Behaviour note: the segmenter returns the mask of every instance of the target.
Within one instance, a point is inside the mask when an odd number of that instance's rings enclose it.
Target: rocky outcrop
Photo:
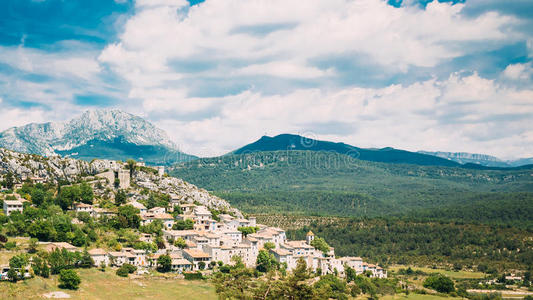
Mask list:
[[[108,160],[94,160],[90,162],[68,158],[63,158],[58,156],[48,157],[22,153],[0,148],[0,177],[9,172],[13,173],[19,182],[25,178],[38,177],[42,178],[46,181],[55,183],[62,179],[73,183],[83,180],[94,179],[94,175],[101,173],[108,170],[117,171],[124,168],[124,164],[116,161]],[[139,192],[144,188],[154,192],[177,195],[183,201],[192,203],[197,202],[210,208],[232,212],[239,217],[243,215],[236,209],[231,207],[227,201],[213,195],[208,192],[178,178],[170,177],[160,177],[156,171],[149,168],[134,171],[131,181],[133,185],[129,189],[130,198],[137,199],[145,198]],[[109,194],[104,187],[102,190],[95,191],[95,194],[100,195]]]

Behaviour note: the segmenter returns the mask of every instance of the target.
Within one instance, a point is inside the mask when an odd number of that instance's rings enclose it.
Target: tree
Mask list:
[[[123,277],[127,277],[129,273],[130,274],[133,274],[137,269],[137,267],[133,265],[125,263],[125,264],[122,265],[116,272],[117,275]]]
[[[139,210],[134,207],[131,205],[126,205],[118,208],[118,213],[116,218],[115,216],[115,228],[119,229],[122,228],[127,227],[136,229],[138,228],[140,223]]]
[[[38,240],[35,238],[31,238],[29,242],[28,251],[28,253],[36,253],[37,251],[38,244]]]
[[[81,202],[88,204],[93,204],[93,201],[94,195],[92,187],[88,184],[84,182],[80,185],[80,192]]]
[[[252,269],[246,267],[242,261],[242,257],[235,256],[231,259],[234,265],[225,265],[219,269],[222,271],[223,267],[227,272],[216,272],[213,280],[215,284],[216,291],[219,295],[219,299],[253,299],[252,292],[250,287],[254,273]]]
[[[362,292],[371,295],[372,298],[375,298],[377,292],[377,288],[375,284],[371,281],[371,279],[365,276],[361,275],[355,277],[354,282],[360,289]]]
[[[346,284],[346,282],[336,276],[332,274],[326,274],[328,275],[321,276],[320,280],[314,285],[315,291],[317,298],[322,299],[348,299],[347,295],[348,291]]]
[[[488,269],[488,265],[485,263],[480,263],[477,267],[477,269],[478,271],[483,273],[487,272]]]
[[[345,266],[346,281],[349,283],[350,282],[354,281],[357,275],[355,270],[352,268],[348,266]]]
[[[65,289],[70,289],[75,290],[79,288],[79,284],[81,283],[81,280],[79,276],[74,270],[70,269],[63,269],[65,270],[61,270],[59,278],[59,287]]]
[[[23,269],[28,263],[29,261],[27,257],[25,255],[21,254],[20,255],[16,255],[10,258],[9,263],[10,268],[14,269],[19,270]]]
[[[135,160],[131,159],[128,159],[127,162],[127,166],[130,171],[130,178],[134,177],[133,176],[133,173],[135,169],[136,164]]]
[[[247,226],[249,227],[239,227],[238,229],[245,237],[249,234],[256,233],[258,231],[259,227],[251,226]]]
[[[83,253],[81,258],[80,267],[85,268],[90,268],[94,266],[95,265],[94,261],[86,249],[85,249]]]
[[[272,254],[265,250],[260,250],[257,257],[256,264],[256,269],[261,272],[267,272],[277,267],[277,262]]]
[[[323,238],[318,238],[318,237],[314,239],[313,239],[310,244],[312,246],[316,249],[321,251],[324,253],[325,253],[329,252],[330,248],[329,246]]]
[[[7,189],[12,190],[14,186],[14,176],[12,172],[8,172],[5,177],[4,181],[4,185]]]
[[[115,203],[118,207],[119,206],[126,203],[127,197],[127,196],[124,190],[121,189],[116,193],[115,198]]]
[[[162,255],[157,259],[157,263],[158,267],[157,266],[158,271],[163,273],[171,271],[171,269],[172,265],[170,256],[166,255]]]
[[[44,203],[46,195],[46,193],[44,190],[36,188],[34,188],[31,193],[31,200],[34,205],[38,207],[40,206]]]
[[[49,269],[48,265],[46,261],[43,261],[41,272],[41,276],[44,278],[49,278],[50,274],[50,267]]]
[[[194,227],[194,223],[192,220],[188,219],[186,220],[179,220],[174,223],[173,228],[175,230],[192,230]]]
[[[16,282],[19,278],[23,278],[23,275],[25,271],[25,266],[28,265],[28,259],[26,255],[20,254],[22,255],[17,255],[12,257],[9,261],[9,265],[11,273],[8,272],[8,276],[9,278],[12,282]]]
[[[441,274],[433,274],[425,279],[423,286],[427,288],[430,288],[437,291],[438,292],[445,293],[449,293],[455,291],[454,282],[449,278]]]
[[[217,265],[217,262],[213,261],[212,260],[209,264],[209,268],[212,269]]]
[[[34,256],[32,260],[32,266],[31,266],[33,271],[35,275],[40,276],[41,274],[42,269],[43,261],[39,256]]]
[[[187,246],[186,241],[182,238],[181,237],[177,239],[174,242],[174,246],[178,247],[182,249],[183,249]]]
[[[120,267],[118,270],[117,268],[116,275],[122,277],[127,277],[129,273],[128,273],[127,269]]]
[[[308,285],[305,281],[310,278],[310,273],[308,269],[307,270],[307,265],[304,259],[298,258],[297,265],[293,272],[289,277],[286,284],[287,288],[286,287],[287,298],[290,297],[293,299],[311,299],[313,294],[312,287]]]
[[[457,263],[454,263],[453,267],[454,271],[460,271],[462,269],[462,265],[460,263],[456,262]]]
[[[75,263],[79,260],[76,253],[72,253],[63,248],[62,250],[56,249],[49,254],[48,258],[48,262],[50,265],[51,270],[50,270],[52,274],[59,274],[61,270],[70,268],[74,267]]]
[[[274,243],[272,242],[266,242],[265,244],[264,242],[263,248],[268,251],[275,248],[276,247]]]
[[[41,241],[48,241],[53,240],[57,236],[57,232],[50,220],[37,220],[30,224],[27,229],[27,233],[32,237],[36,238]]]
[[[64,210],[66,210],[71,207],[72,207],[73,203],[79,200],[81,192],[79,187],[77,186],[70,186],[66,187],[61,187],[60,191],[56,200],[57,204]]]
[[[7,275],[10,281],[12,282],[16,282],[20,279],[19,278],[18,272],[13,269],[9,269],[9,272],[8,270]]]
[[[201,261],[198,263],[198,267],[200,270],[204,270],[206,265],[205,262]]]
[[[72,244],[75,246],[79,247],[83,246],[87,244],[87,240],[86,236],[80,228],[76,228],[76,229],[74,232],[74,237],[72,240]]]

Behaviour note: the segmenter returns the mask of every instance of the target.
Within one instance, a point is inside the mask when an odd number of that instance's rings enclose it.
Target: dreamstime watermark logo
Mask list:
[[[308,149],[312,148],[316,146],[318,141],[316,134],[312,132],[305,132],[299,135],[301,136],[300,140],[300,144],[305,148],[309,148]]]
[[[275,146],[272,151],[252,151],[248,150],[242,151],[236,154],[232,153],[220,156],[213,155],[209,155],[199,158],[193,158],[181,152],[168,152],[165,158],[166,164],[173,166],[170,168],[186,168],[191,166],[202,168],[222,168],[226,170],[238,169],[244,171],[248,170],[265,168],[273,166],[284,166],[296,168],[301,168],[303,172],[310,169],[331,169],[354,168],[358,167],[357,160],[360,156],[360,152],[356,148],[328,143],[321,145],[317,134],[308,131],[298,135],[299,139],[284,141],[289,143],[285,146],[281,145],[276,150]],[[208,149],[200,149],[202,153],[213,153]]]

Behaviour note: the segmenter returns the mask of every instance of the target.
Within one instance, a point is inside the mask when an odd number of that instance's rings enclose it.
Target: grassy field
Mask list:
[[[179,279],[170,279],[162,276],[146,277],[142,277],[138,279],[122,278],[115,275],[114,271],[108,269],[105,273],[95,269],[79,269],[78,272],[83,280],[78,291],[62,290],[57,287],[57,276],[53,276],[49,279],[45,279],[38,277],[23,282],[19,282],[15,284],[4,282],[0,282],[0,299],[42,299],[43,295],[55,291],[62,291],[67,293],[72,297],[69,299],[100,299],[111,300],[118,299],[122,300],[141,299],[217,299],[214,289],[208,282],[198,281],[187,281]]]
[[[436,300],[451,299],[449,300],[457,299],[461,299],[463,298],[447,297],[443,297],[435,295],[426,295],[410,293],[410,294],[406,296],[405,294],[388,295],[381,297],[380,298],[380,299],[385,300]]]
[[[9,237],[8,241],[15,241],[17,246],[16,248],[11,251],[6,250],[4,249],[0,251],[0,265],[7,264],[9,263],[9,259],[15,255],[16,255],[23,252],[27,252],[22,250],[25,250],[28,246],[29,242],[29,238],[23,238],[19,237],[13,238]]]
[[[439,273],[454,279],[469,279],[484,278],[485,274],[480,272],[466,271],[460,270],[462,271],[456,271],[440,269],[436,269],[424,267],[411,267],[414,271],[419,270],[429,274],[434,273]],[[399,266],[392,266],[388,268],[391,271],[397,272],[401,268],[407,269],[410,266]]]

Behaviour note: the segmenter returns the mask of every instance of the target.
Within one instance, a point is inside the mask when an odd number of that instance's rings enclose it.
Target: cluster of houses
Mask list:
[[[254,267],[260,250],[268,243],[274,247],[268,247],[270,252],[277,261],[289,270],[296,268],[298,260],[303,259],[311,270],[325,274],[335,273],[343,276],[346,265],[350,267],[360,274],[368,271],[373,277],[387,277],[386,271],[378,266],[366,263],[359,257],[336,257],[333,247],[326,254],[312,246],[315,235],[310,231],[304,240],[288,241],[284,229],[258,224],[253,216],[247,219],[228,214],[219,214],[215,217],[206,206],[194,204],[178,195],[170,194],[170,204],[168,208],[156,207],[148,209],[134,197],[130,197],[129,204],[138,209],[141,220],[141,225],[145,226],[157,220],[163,224],[163,237],[165,241],[165,249],[159,249],[156,253],[130,248],[124,248],[119,251],[107,251],[103,249],[90,249],[89,253],[97,266],[120,266],[126,263],[142,268],[155,268],[158,256],[167,255],[171,257],[173,271],[180,272],[204,269],[211,263],[231,264],[233,256],[239,256],[247,266]],[[123,169],[121,164],[114,162],[107,171],[94,176],[95,182],[101,180],[125,189],[130,186],[130,175],[128,170]],[[78,202],[73,208],[77,212],[85,212],[96,218],[104,216],[113,217],[117,212]],[[9,215],[14,211],[23,211],[23,199],[16,200],[4,200],[4,214]],[[194,228],[187,230],[172,230],[176,221],[186,221],[191,220]],[[82,251],[67,243],[51,243],[46,246],[51,250],[63,247],[69,251]],[[153,237],[147,234],[142,234],[141,240],[151,242]],[[181,213],[175,217],[170,214],[178,205]],[[156,168],[160,177],[164,175],[164,168]],[[251,233],[238,229],[246,227],[252,228]],[[184,241],[178,245],[173,242],[180,239]],[[76,218],[72,222],[80,222]]]
[[[157,259],[161,255],[170,255],[172,262],[172,270],[178,272],[204,269],[212,262],[230,264],[233,256],[239,256],[246,265],[250,267],[255,266],[259,251],[268,243],[275,246],[270,252],[279,263],[285,264],[288,270],[292,270],[296,267],[298,259],[303,259],[313,271],[319,271],[323,274],[334,273],[343,275],[345,266],[351,267],[359,274],[369,271],[371,276],[383,278],[387,276],[386,271],[378,266],[366,263],[359,257],[345,257],[337,258],[332,247],[326,254],[314,248],[311,243],[315,237],[312,231],[308,233],[305,240],[288,241],[284,229],[257,224],[255,218],[237,218],[228,214],[219,214],[216,219],[205,206],[189,203],[179,204],[182,213],[175,218],[167,212],[165,208],[157,207],[148,210],[140,203],[135,201],[128,203],[139,209],[141,218],[141,224],[146,225],[156,220],[160,220],[164,227],[163,232],[166,248],[160,249],[155,253],[129,248],[124,248],[120,251],[106,251],[102,249],[88,250],[96,265],[120,266],[126,262],[141,268],[155,268]],[[193,224],[193,229],[187,230],[172,230],[173,224],[179,220],[191,220]],[[86,211],[93,214],[94,208],[87,205],[77,205],[77,211]],[[244,234],[238,229],[243,227],[251,227],[256,229],[255,233]],[[144,233],[141,239],[151,243],[153,236]],[[175,246],[174,242],[179,239],[183,240],[186,245]]]

